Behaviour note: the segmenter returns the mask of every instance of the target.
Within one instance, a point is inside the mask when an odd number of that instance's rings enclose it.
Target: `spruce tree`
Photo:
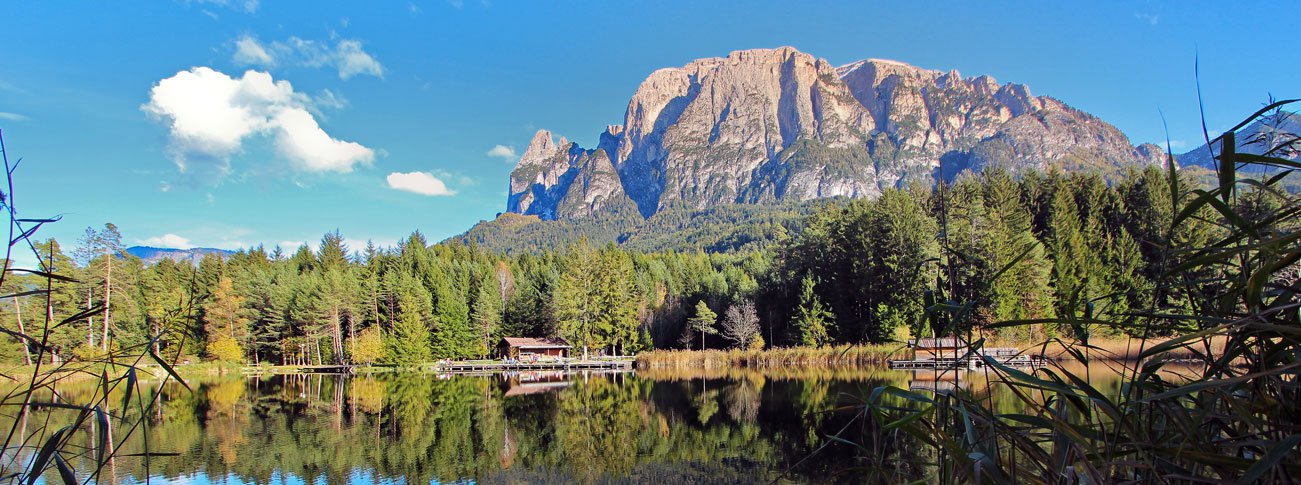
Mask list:
[[[806,276],[802,279],[799,305],[796,310],[793,325],[795,331],[794,340],[797,344],[809,346],[821,346],[830,342],[828,330],[834,323],[834,318],[830,311],[824,308],[822,301],[815,292],[816,280],[810,276]]]
[[[415,365],[431,359],[431,334],[428,323],[433,319],[427,292],[409,275],[403,275],[397,297],[397,315],[394,321],[392,330],[389,334],[389,347],[388,358],[394,363],[400,365]]]

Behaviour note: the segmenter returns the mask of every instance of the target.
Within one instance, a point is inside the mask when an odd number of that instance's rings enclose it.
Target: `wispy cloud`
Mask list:
[[[339,109],[347,106],[348,100],[341,95],[329,89],[324,89],[321,93],[312,99],[314,106],[321,108],[326,108]]]
[[[260,0],[190,0],[190,3],[197,4],[205,4],[216,5],[238,11],[241,10],[246,13],[255,13],[258,9],[260,5]]]
[[[252,36],[245,35],[235,41],[235,52],[233,56],[233,61],[238,64],[243,65],[254,65],[258,66],[271,67],[276,64],[276,60],[267,49]]]
[[[295,65],[311,67],[333,67],[341,79],[348,79],[355,76],[367,75],[383,78],[384,68],[376,58],[364,50],[363,42],[355,39],[338,39],[333,43],[302,39],[297,37],[291,37],[284,41],[275,41],[265,44],[252,35],[244,35],[234,41],[235,49],[231,60],[239,65],[269,68],[279,65]]]
[[[1144,12],[1137,12],[1134,14],[1136,18],[1146,22],[1154,26],[1158,24],[1160,20],[1160,16],[1157,14],[1148,13]]]
[[[417,171],[406,173],[397,172],[391,173],[385,178],[389,188],[428,196],[450,196],[456,193],[449,189],[444,182],[430,173]]]
[[[452,180],[459,186],[468,186],[475,185],[479,182],[471,177],[458,172],[456,173],[450,171],[438,169],[439,170],[432,170],[431,173],[438,178],[445,181]]]
[[[323,130],[309,110],[312,106],[309,97],[296,91],[287,80],[274,80],[270,74],[250,70],[237,79],[207,67],[197,67],[162,80],[151,89],[149,102],[142,106],[142,110],[169,126],[170,132],[170,153],[179,170],[209,181],[219,180],[230,172],[230,158],[242,150],[244,141],[258,135],[273,137],[278,152],[298,170],[310,172],[350,172],[357,165],[371,164],[375,155],[373,150],[357,143],[335,139]]]
[[[8,112],[0,112],[0,120],[13,121],[24,121],[29,119],[28,117],[20,114]]]
[[[513,162],[517,160],[519,156],[513,147],[502,145],[496,145],[486,152],[486,156],[501,158],[508,162]]]
[[[0,80],[0,92],[8,92],[14,94],[25,94],[26,92],[22,89],[6,81]]]

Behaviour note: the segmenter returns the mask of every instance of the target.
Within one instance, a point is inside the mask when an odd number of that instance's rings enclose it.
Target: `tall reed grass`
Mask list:
[[[159,355],[154,345],[165,335],[176,335],[182,313],[171,315],[160,333],[141,345],[117,348],[102,354],[82,357],[67,355],[65,360],[56,359],[51,343],[56,331],[105,312],[100,305],[68,315],[55,315],[53,310],[24,324],[0,322],[0,332],[22,344],[32,363],[0,370],[0,375],[10,382],[0,393],[0,412],[11,424],[7,430],[0,429],[0,481],[31,484],[41,480],[70,484],[115,481],[113,474],[118,460],[142,460],[147,470],[151,457],[171,454],[152,449],[146,438],[152,410],[157,404],[161,386],[151,389],[140,385],[140,377],[155,371],[184,384],[174,370],[174,364]],[[0,273],[0,287],[9,288],[20,274],[24,280],[17,291],[0,295],[0,301],[22,298],[43,299],[45,308],[52,308],[56,288],[78,282],[68,275],[72,268],[51,267],[52,255],[41,254],[33,240],[41,228],[59,219],[21,217],[16,205],[15,172],[22,159],[11,163],[0,132],[0,153],[5,171],[0,193],[0,208],[8,219],[8,244],[4,251],[5,270]],[[60,384],[79,379],[93,380],[96,389],[85,398],[71,399],[59,393]],[[15,254],[28,251],[39,264],[37,268],[21,269],[12,264]],[[142,440],[144,452],[121,457],[117,451],[129,440]]]

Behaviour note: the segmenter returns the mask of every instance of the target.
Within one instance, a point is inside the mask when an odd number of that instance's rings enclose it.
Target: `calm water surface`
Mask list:
[[[800,482],[862,482],[864,477],[925,478],[933,455],[902,437],[863,448],[830,442],[827,435],[863,436],[858,404],[876,387],[889,384],[921,391],[955,386],[951,375],[860,369],[839,371],[737,372],[654,372],[580,373],[536,372],[481,376],[418,374],[390,374],[371,376],[305,375],[195,379],[192,392],[173,384],[157,389],[159,404],[135,437],[149,437],[149,449],[180,454],[152,459],[147,470],[139,458],[122,457],[111,464],[117,483],[137,483],[146,477],[163,482],[238,483],[623,482],[707,483]],[[983,388],[985,382],[979,373],[962,376],[963,387]],[[84,398],[73,389],[63,394],[69,402]],[[132,438],[129,446],[141,448],[141,440]],[[995,389],[994,401],[1007,399]],[[882,454],[894,457],[883,464]]]

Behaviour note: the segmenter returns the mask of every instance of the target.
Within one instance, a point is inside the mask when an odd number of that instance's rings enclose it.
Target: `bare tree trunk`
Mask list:
[[[335,363],[343,363],[343,357],[342,330],[341,319],[341,315],[338,307],[333,308],[332,329],[332,345],[334,352],[334,359]]]
[[[87,317],[87,347],[94,348],[94,329],[93,316],[88,314]],[[86,305],[86,309],[89,310],[92,308],[93,294],[93,288],[89,287],[87,288]]]
[[[355,351],[355,315],[350,315],[348,319],[348,342],[350,351]]]
[[[54,321],[54,317],[52,305],[50,298],[50,294],[48,291],[50,287],[47,281],[47,292],[46,296],[47,314],[46,320],[47,334],[48,336],[48,327],[50,323]],[[57,364],[57,352],[50,350],[50,360],[51,364]],[[42,353],[44,351],[44,346],[40,347]],[[38,358],[39,360],[39,353]]]
[[[16,315],[17,324],[21,334],[25,336],[27,335],[23,324],[20,306],[16,297],[12,299]],[[24,340],[21,342],[24,353],[26,365],[31,365],[32,363],[28,342]]]
[[[156,322],[155,321],[154,326],[154,336],[152,344],[154,353],[161,356],[160,349],[160,343],[162,330],[161,325]]]
[[[113,259],[112,249],[106,250],[106,269],[105,292],[105,304],[103,320],[103,333],[101,341],[102,350],[108,352],[108,344],[110,321],[111,293],[112,257]]]

